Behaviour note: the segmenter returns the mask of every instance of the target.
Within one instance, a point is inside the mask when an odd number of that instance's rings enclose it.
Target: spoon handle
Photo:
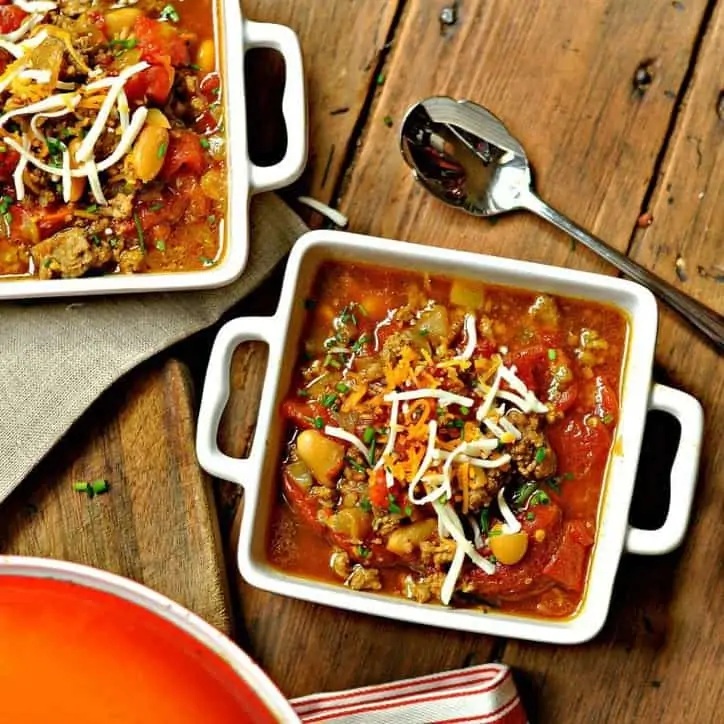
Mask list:
[[[529,192],[519,199],[521,206],[552,223],[617,268],[627,276],[646,287],[675,310],[702,333],[712,341],[720,353],[724,350],[724,318],[680,291],[605,243],[547,204],[534,193]]]

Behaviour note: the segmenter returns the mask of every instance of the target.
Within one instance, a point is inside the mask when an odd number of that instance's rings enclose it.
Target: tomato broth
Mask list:
[[[43,724],[50,722],[139,724],[152,722],[182,724],[226,724],[230,722],[262,724],[276,722],[253,691],[242,683],[229,665],[185,633],[141,607],[101,591],[58,580],[0,575],[0,722]]]

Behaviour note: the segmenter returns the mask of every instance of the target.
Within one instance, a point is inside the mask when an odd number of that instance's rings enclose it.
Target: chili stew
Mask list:
[[[573,616],[582,601],[604,477],[617,423],[620,379],[628,331],[627,318],[616,308],[598,303],[475,282],[329,261],[319,269],[307,307],[305,326],[291,389],[280,410],[288,425],[288,436],[280,471],[280,494],[274,509],[268,551],[272,564],[290,573],[339,583],[355,590],[378,591],[422,602],[481,607],[551,618]]]
[[[226,175],[223,109],[214,35],[215,16],[213,0],[145,0],[114,2],[106,0],[0,0],[0,278],[33,277],[47,279],[118,273],[197,270],[216,265],[223,251],[223,221],[226,211]]]

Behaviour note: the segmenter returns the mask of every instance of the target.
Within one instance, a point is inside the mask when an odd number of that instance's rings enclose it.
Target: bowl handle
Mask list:
[[[221,328],[213,344],[204,384],[198,419],[196,437],[196,450],[199,463],[211,475],[247,487],[253,484],[261,474],[265,441],[264,436],[254,435],[247,459],[239,459],[227,455],[218,448],[217,438],[219,425],[229,397],[231,363],[233,354],[239,344],[249,341],[261,341],[269,345],[269,360],[280,359],[280,338],[274,330],[282,327],[274,317],[248,317],[231,320]],[[274,393],[273,384],[265,384],[262,391],[257,424],[257,429],[268,429]]]
[[[282,103],[282,110],[287,132],[287,147],[284,157],[276,164],[264,167],[250,164],[250,184],[252,193],[277,189],[294,181],[299,177],[305,165],[307,157],[307,119],[302,55],[299,41],[295,33],[286,26],[268,23],[261,23],[245,20],[243,26],[245,50],[260,47],[272,48],[282,54],[286,68],[286,77]]]
[[[671,473],[671,490],[668,513],[662,526],[654,531],[629,527],[625,544],[626,550],[631,553],[646,555],[666,554],[679,546],[684,536],[688,523],[697,478],[703,433],[703,410],[699,401],[692,396],[679,390],[659,384],[653,384],[649,401],[649,409],[667,412],[678,419],[681,429],[680,440],[673,463]]]

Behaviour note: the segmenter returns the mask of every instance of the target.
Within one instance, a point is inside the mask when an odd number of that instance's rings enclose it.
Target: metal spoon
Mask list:
[[[400,138],[402,155],[420,183],[434,195],[446,203],[477,216],[491,216],[517,209],[527,209],[555,225],[613,265],[627,276],[645,286],[674,309],[715,344],[719,352],[724,351],[724,318],[681,292],[608,245],[548,205],[533,192],[529,162],[524,149],[509,133],[501,121],[486,109],[469,101],[457,101],[448,97],[432,97],[417,103],[408,110],[401,127]]]

